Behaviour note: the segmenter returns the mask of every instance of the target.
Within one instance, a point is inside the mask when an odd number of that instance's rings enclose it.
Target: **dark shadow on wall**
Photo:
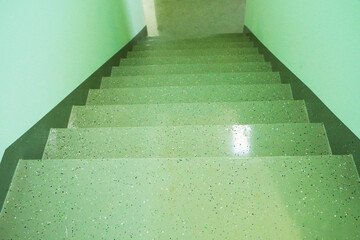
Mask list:
[[[263,45],[249,29],[245,25],[244,32],[249,33],[256,47],[259,47],[259,52],[265,56],[265,60],[271,62],[273,70],[280,72],[281,78],[283,83],[290,83],[292,88],[294,99],[299,100],[304,99],[307,107],[310,121],[316,123],[323,122],[325,126],[333,155],[345,155],[352,154],[358,171],[360,170],[360,139],[336,116],[313,92],[274,55]]]
[[[121,58],[126,58],[127,52],[131,50],[133,45],[141,38],[147,35],[146,27],[140,31],[136,37],[132,40],[105,63],[90,76],[79,86],[55,107],[45,116],[23,135],[10,146],[5,151],[0,164],[0,210],[2,208],[16,168],[18,163],[19,159],[41,159],[43,154],[46,142],[51,128],[65,128],[67,127],[71,111],[73,105],[85,105],[89,89],[95,89],[100,87],[102,77],[106,76],[110,76],[111,72],[113,66],[118,66]],[[130,39],[130,33],[129,29],[121,29]],[[129,19],[125,14],[123,20],[127,23],[129,27]]]

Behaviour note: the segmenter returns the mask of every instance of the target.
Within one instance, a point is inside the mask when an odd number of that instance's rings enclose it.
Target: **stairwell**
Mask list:
[[[74,106],[67,129],[51,129],[42,160],[20,160],[0,217],[0,239],[252,239],[360,239],[359,177],[352,156],[333,156],[323,123],[309,123],[305,101],[293,99],[290,84],[282,84],[279,73],[273,71],[270,63],[265,61],[246,34],[223,34],[204,38],[175,40],[159,37],[148,37],[140,41],[112,72],[112,77],[104,77],[100,89],[90,89],[86,106]]]

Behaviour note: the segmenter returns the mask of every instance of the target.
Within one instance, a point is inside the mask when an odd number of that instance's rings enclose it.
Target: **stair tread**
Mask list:
[[[233,55],[250,54],[254,54],[259,53],[258,48],[256,47],[251,47],[247,48],[237,48],[215,49],[198,49],[176,50],[157,50],[135,51],[131,51],[127,53],[127,57],[146,57],[169,56],[197,56],[220,55]]]
[[[64,159],[73,158],[118,158],[149,157],[184,157],[261,156],[302,155],[321,155],[332,154],[323,124],[307,123],[287,123],[285,124],[227,125],[197,126],[167,126],[147,127],[93,128],[65,129],[51,129],[44,153],[44,159],[51,159],[60,158]]]
[[[156,104],[121,105],[93,106],[74,106],[69,121],[69,128],[117,127],[146,126],[165,126],[227,124],[231,125],[248,124],[281,123],[304,123],[309,122],[306,107],[304,101],[273,101],[251,102],[215,103]]]
[[[262,83],[264,84],[281,83],[280,74],[277,72],[240,72],[238,73],[225,73],[217,74],[219,73],[197,74],[172,74],[132,76],[110,77],[103,78],[101,84],[101,88],[113,88],[136,87],[150,87],[173,86],[187,86],[210,85],[225,85],[248,84],[258,84]]]
[[[200,43],[200,44],[195,42],[191,43],[182,43],[170,44],[154,45],[148,44],[140,45],[136,45],[133,47],[133,51],[152,50],[157,50],[157,49],[161,50],[170,49],[168,50],[185,49],[204,49],[213,48],[211,49],[241,48],[254,47],[254,43],[251,41],[241,41],[237,42],[206,42]]]
[[[156,65],[151,65],[129,66],[126,65],[117,67],[113,67],[112,71],[111,76],[144,75],[174,74],[180,74],[203,73],[218,73],[251,72],[266,72],[272,70],[270,62],[244,62],[242,63],[219,63],[197,64],[178,64]]]
[[[142,239],[148,235],[157,239],[175,239],[181,236],[185,239],[231,239],[235,236],[246,236],[250,239],[264,239],[264,232],[258,229],[266,229],[266,238],[273,239],[317,239],[357,239],[360,229],[357,218],[360,214],[358,199],[360,198],[359,179],[351,156],[290,156],[285,157],[233,158],[132,159],[116,159],[48,160],[44,161],[32,160],[21,160],[18,165],[11,188],[0,216],[0,231],[4,239],[32,238],[37,239],[60,239],[64,238],[79,239],[124,239],[137,238]]]
[[[189,64],[220,63],[231,63],[254,62],[258,62],[265,61],[263,55],[257,54],[250,54],[248,55],[232,55],[228,56],[224,55],[204,56],[185,56],[171,57],[173,56],[165,57],[149,57],[129,58],[121,59],[120,65],[148,65],[171,64]]]
[[[159,87],[135,88],[103,89],[90,89],[87,101],[87,105],[98,105],[105,104],[109,105],[120,104],[173,103],[209,102],[225,102],[248,101],[279,100],[289,100],[293,99],[290,84],[250,84],[248,85],[215,85],[193,86],[181,86]]]

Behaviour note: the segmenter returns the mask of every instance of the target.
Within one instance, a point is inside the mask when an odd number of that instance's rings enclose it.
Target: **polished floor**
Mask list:
[[[302,157],[220,158],[200,158],[110,159],[21,161],[18,168],[7,203],[0,218],[1,239],[178,239],[282,239],[286,240],[319,239],[359,239],[359,191],[357,174],[350,156],[304,156]]]
[[[213,239],[274,239],[278,240],[323,239],[360,239],[360,194],[359,177],[352,156],[334,156],[332,152],[323,123],[310,123],[304,100],[294,100],[291,85],[281,83],[281,77],[264,58],[246,34],[226,34],[187,40],[171,40],[167,37],[149,37],[140,41],[119,65],[113,68],[111,76],[103,78],[100,89],[91,89],[85,106],[73,106],[68,128],[51,130],[42,160],[20,160],[0,217],[0,239]]]

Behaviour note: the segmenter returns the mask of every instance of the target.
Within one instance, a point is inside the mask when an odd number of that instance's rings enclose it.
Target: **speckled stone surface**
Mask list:
[[[229,125],[250,124],[281,123],[304,123],[309,122],[306,107],[304,101],[262,101],[260,102],[213,103],[166,104],[126,105],[92,106],[74,106],[69,121],[69,128],[117,127],[146,126],[169,126],[192,125],[213,125],[225,124]]]
[[[159,57],[180,56],[198,56],[225,55],[229,56],[229,55],[252,54],[257,54],[258,52],[258,48],[254,47],[250,48],[236,48],[214,49],[198,49],[176,50],[158,50],[136,51],[132,51],[128,52],[127,57]]]
[[[243,35],[245,36],[231,37],[219,37],[213,38],[209,37],[205,38],[183,39],[177,39],[157,38],[145,38],[137,42],[138,45],[149,44],[155,45],[168,44],[170,45],[180,43],[180,44],[187,43],[207,43],[224,42],[222,43],[231,42],[235,42],[250,41],[250,37],[247,35]]]
[[[254,47],[254,45],[252,41],[243,41],[239,42],[209,42],[195,43],[197,42],[191,43],[185,43],[169,44],[153,45],[149,44],[141,45],[136,45],[133,47],[133,51],[152,50],[163,50],[194,49],[211,49],[238,48],[245,48]]]
[[[257,84],[252,85],[222,85],[200,86],[182,86],[139,88],[100,89],[90,89],[86,105],[95,105],[134,104],[159,103],[181,103],[204,102],[226,102],[249,101],[286,100],[293,99],[290,84]]]
[[[247,33],[224,33],[220,34],[214,33],[216,34],[209,34],[205,36],[187,37],[179,38],[175,38],[168,36],[148,36],[143,39],[145,40],[164,41],[179,41],[183,40],[202,39],[236,39],[251,36]]]
[[[175,86],[190,86],[213,85],[227,85],[250,84],[271,84],[275,83],[280,84],[281,82],[280,76],[278,72],[253,72],[251,73],[242,72],[238,73],[226,73],[218,74],[214,73],[210,74],[184,74],[154,75],[132,76],[110,77],[105,77],[102,79],[101,86],[102,89],[109,88],[119,88],[142,87],[152,87]]]
[[[287,123],[281,124],[235,125],[185,126],[139,127],[104,128],[51,129],[43,158],[48,159],[114,158],[173,157],[220,157],[225,156],[229,157],[236,156],[273,156],[321,155],[332,154],[323,124],[307,123]]]
[[[272,70],[270,62],[247,62],[245,63],[223,63],[201,64],[179,64],[157,65],[150,65],[128,66],[113,67],[111,76],[146,75],[171,74],[178,74],[217,73],[223,73],[246,72],[264,72]]]
[[[42,160],[20,160],[11,187],[0,215],[0,239],[217,239],[277,239],[282,240],[319,239],[360,239],[360,189],[359,178],[352,156],[332,156],[324,125],[320,123],[309,123],[305,102],[293,99],[290,84],[281,84],[279,73],[272,72],[270,63],[266,63],[255,47],[234,48],[234,45],[247,43],[246,35],[228,34],[204,39],[172,41],[167,38],[147,38],[137,47],[138,51],[128,52],[129,59],[121,61],[121,66],[113,69],[112,77],[103,78],[101,89],[90,90],[86,106],[74,106],[67,129],[51,129]],[[171,50],[166,49],[193,47],[200,44],[205,49]],[[147,45],[161,50],[140,50]]]
[[[1,239],[179,239],[277,239],[281,240],[324,239],[360,239],[360,197],[359,178],[354,166],[353,159],[349,156],[309,156],[304,157],[222,158],[143,159],[87,160],[72,160],[20,161],[0,219]]]
[[[244,55],[222,56],[223,55],[217,56],[194,56],[172,57],[152,57],[126,58],[121,60],[120,65],[148,65],[171,64],[191,64],[224,63],[231,63],[254,62],[260,62],[264,61],[264,56],[259,54],[250,54],[248,55]]]

